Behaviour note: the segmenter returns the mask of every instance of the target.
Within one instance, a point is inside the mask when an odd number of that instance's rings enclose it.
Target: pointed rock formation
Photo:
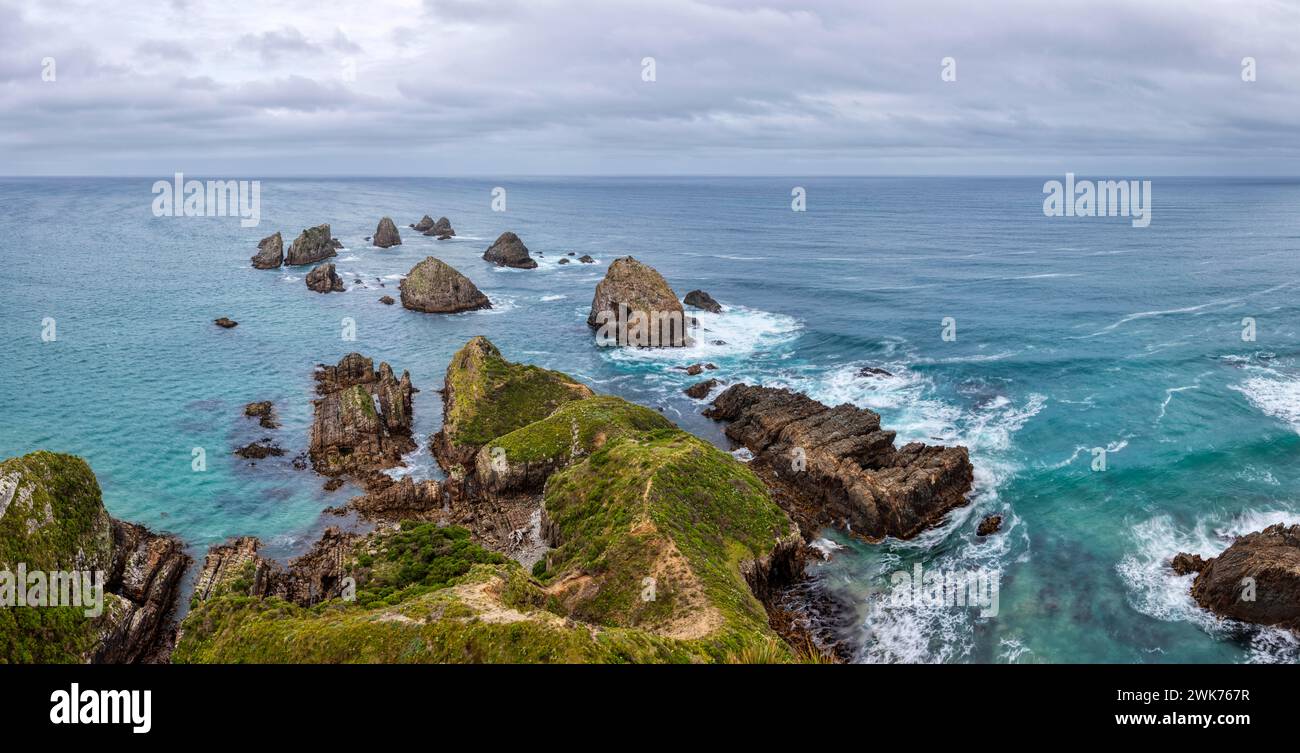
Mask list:
[[[345,288],[342,279],[336,273],[334,263],[326,263],[313,268],[306,276],[305,281],[308,288],[318,293],[343,292]]]
[[[966,447],[928,446],[918,442],[894,448],[895,433],[881,428],[879,414],[847,404],[830,408],[799,392],[739,384],[726,389],[704,415],[728,422],[724,433],[754,453],[750,466],[774,490],[774,497],[783,503],[807,536],[829,524],[875,541],[890,535],[905,540],[940,522],[951,509],[964,505],[974,478]]]
[[[428,215],[424,215],[418,223],[408,225],[411,228],[422,233],[433,228],[435,224],[434,220]]]
[[[677,347],[690,345],[693,341],[686,332],[690,324],[676,295],[656,270],[628,256],[616,259],[609,267],[602,281],[597,285],[588,319],[588,326],[597,330],[597,340],[602,346]]]
[[[373,244],[378,247],[382,248],[386,248],[397,245],[401,245],[402,242],[396,226],[390,217],[382,217],[373,236]]]
[[[342,246],[337,240],[332,238],[330,224],[323,224],[312,228],[304,229],[291,245],[284,261],[284,265],[298,266],[318,263],[323,260],[337,255],[336,250]]]
[[[514,232],[507,231],[500,235],[496,241],[485,251],[482,258],[501,266],[524,269],[532,269],[538,266],[537,262],[531,258],[528,249]]]
[[[411,435],[413,389],[408,371],[398,381],[388,363],[381,363],[377,372],[372,369],[372,360],[357,353],[350,353],[335,366],[320,366],[315,375],[319,399],[314,401],[314,417],[308,451],[313,466],[318,473],[329,476],[348,474],[364,479],[375,471],[402,465],[401,456],[416,447]]]
[[[472,310],[491,308],[490,300],[465,276],[446,263],[433,257],[427,257],[411,270],[399,286],[402,305],[407,309],[428,313],[453,313]]]
[[[258,269],[270,269],[279,268],[283,263],[284,258],[282,238],[280,232],[276,233],[263,239],[259,244],[257,254],[251,258],[252,266]]]

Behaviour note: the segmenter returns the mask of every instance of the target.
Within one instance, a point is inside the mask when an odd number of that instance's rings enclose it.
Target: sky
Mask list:
[[[502,176],[537,175],[1059,175],[1068,172],[1115,177],[1179,175],[1300,175],[1300,0],[961,0],[805,0],[801,2],[464,0],[257,0],[0,1],[0,175],[188,175],[231,178],[285,175]],[[1254,81],[1242,80],[1246,57],[1254,58]]]

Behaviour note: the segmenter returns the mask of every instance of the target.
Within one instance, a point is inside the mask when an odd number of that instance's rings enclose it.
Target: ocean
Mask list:
[[[661,410],[681,426],[727,449],[725,436],[681,390],[697,380],[674,367],[712,361],[721,379],[790,387],[825,402],[871,407],[905,440],[968,445],[977,477],[970,504],[915,540],[865,544],[833,530],[821,533],[831,558],[810,568],[817,581],[853,607],[841,636],[863,662],[1296,662],[1300,646],[1290,633],[1225,625],[1197,608],[1187,595],[1192,576],[1177,577],[1163,564],[1178,550],[1215,555],[1236,535],[1300,516],[1300,180],[1153,178],[1152,223],[1136,229],[1127,218],[1045,217],[1043,182],[1063,178],[769,178],[261,179],[261,225],[247,229],[231,217],[154,217],[151,188],[155,178],[1,179],[0,342],[4,342],[0,458],[44,448],[84,456],[96,472],[112,515],[182,536],[196,556],[234,534],[261,536],[273,556],[292,557],[337,518],[322,513],[360,490],[322,491],[322,478],[290,465],[307,444],[315,366],[356,350],[412,374],[420,447],[403,473],[439,475],[424,443],[442,421],[438,390],[450,356],[472,335],[486,335],[510,358],[568,372],[597,388]],[[697,313],[704,334],[692,349],[615,350],[596,347],[585,321],[594,288],[612,259],[629,254],[659,269],[678,294],[704,288],[726,307],[721,314]],[[470,277],[493,301],[493,309],[448,316],[420,314],[377,302],[425,255],[436,255]],[[919,565],[931,572],[996,572],[1000,586],[997,614],[950,606],[898,609],[877,597],[892,575]],[[287,246],[302,228],[328,222],[345,247],[334,260],[349,291],[321,296],[305,289],[305,267],[258,271],[248,264],[260,238],[280,230]],[[517,232],[540,262],[536,270],[501,269],[481,260],[484,249],[505,229]],[[442,243],[406,228],[425,214],[449,217],[458,236]],[[231,450],[270,435],[288,452],[250,465]],[[241,412],[253,400],[274,400],[283,427],[264,431]],[[385,214],[402,230],[403,245],[382,251],[364,242]],[[1005,516],[1001,533],[977,538],[974,527],[988,513]],[[791,190],[806,190],[807,210],[791,211]],[[506,212],[492,211],[492,190],[506,189]],[[240,322],[232,331],[212,325],[222,315]],[[356,341],[341,338],[348,318],[356,324]],[[859,376],[862,367],[884,369],[889,376]]]

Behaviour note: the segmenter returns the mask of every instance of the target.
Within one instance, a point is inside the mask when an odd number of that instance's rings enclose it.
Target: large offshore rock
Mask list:
[[[342,246],[331,235],[331,229],[329,224],[323,224],[315,227],[305,229],[292,243],[284,261],[285,265],[296,266],[314,264],[337,255],[336,250]]]
[[[282,236],[278,231],[260,241],[257,254],[251,258],[252,265],[258,269],[271,269],[280,267],[284,260]]]
[[[325,263],[315,267],[306,275],[305,280],[307,288],[319,293],[343,292],[345,288],[342,278],[337,274],[333,263]]]
[[[500,235],[496,241],[485,251],[482,258],[501,266],[525,269],[532,269],[538,266],[537,262],[531,258],[528,249],[514,232],[507,231]]]
[[[428,313],[448,313],[491,308],[491,302],[469,279],[446,263],[433,257],[427,257],[412,269],[399,285],[402,306],[408,309]]]
[[[1287,526],[1280,523],[1239,537],[1218,556],[1203,560],[1195,555],[1179,554],[1175,559],[1175,568],[1184,572],[1198,572],[1191,589],[1192,596],[1200,606],[1220,616],[1250,623],[1277,626],[1300,632],[1300,525]]]
[[[402,242],[397,227],[391,218],[387,217],[383,217],[378,224],[377,228],[371,240],[375,246],[382,248],[386,248],[397,245],[401,245]]]
[[[588,319],[588,326],[597,330],[597,340],[601,345],[649,347],[679,347],[689,345],[692,341],[688,333],[688,322],[680,302],[663,277],[654,269],[629,256],[615,259],[596,288]]]
[[[873,540],[889,536],[907,539],[938,523],[951,509],[964,505],[974,479],[966,447],[927,446],[918,442],[894,448],[895,433],[881,428],[879,414],[847,404],[831,408],[798,392],[740,384],[721,392],[705,415],[726,422],[725,434],[755,454],[751,466],[772,488],[807,536],[829,524]]]

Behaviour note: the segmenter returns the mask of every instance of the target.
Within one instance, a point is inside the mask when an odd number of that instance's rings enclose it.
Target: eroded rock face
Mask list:
[[[346,289],[340,276],[336,273],[334,264],[326,263],[313,268],[306,276],[305,280],[307,288],[319,293],[342,292]]]
[[[446,263],[433,257],[427,257],[411,270],[399,286],[402,304],[406,309],[428,313],[448,313],[491,308],[491,302],[468,278]]]
[[[307,553],[290,561],[288,567],[260,555],[261,541],[255,537],[239,537],[209,549],[195,582],[194,597],[200,601],[227,594],[235,594],[263,598],[273,596],[304,606],[310,606],[326,599],[339,597],[342,593],[346,565],[350,560],[359,534],[342,532],[338,527],[329,527]]]
[[[721,382],[717,379],[709,379],[697,383],[685,389],[684,392],[688,397],[695,399],[703,399]]]
[[[501,266],[525,269],[532,269],[538,266],[537,262],[531,258],[528,249],[514,232],[507,231],[499,236],[497,240],[485,251],[482,258]]]
[[[1300,525],[1287,526],[1280,523],[1237,538],[1220,556],[1202,560],[1195,555],[1180,554],[1174,561],[1175,567],[1181,564],[1184,572],[1198,571],[1191,590],[1192,597],[1201,606],[1220,616],[1250,623],[1275,626],[1300,632]]]
[[[320,366],[316,374],[318,399],[313,402],[315,411],[308,452],[315,471],[328,476],[349,474],[362,478],[382,469],[402,465],[401,456],[416,447],[411,435],[413,389],[408,371],[398,380],[387,363],[382,363],[376,372],[370,359],[353,352],[344,357],[336,367]]]
[[[422,233],[433,228],[435,224],[434,220],[428,215],[424,215],[418,223],[411,224],[409,227],[417,231]]]
[[[1001,515],[989,515],[982,519],[977,528],[977,536],[986,536],[997,532],[1001,527],[1003,519]]]
[[[684,299],[685,304],[697,308],[715,313],[721,313],[721,305],[706,292],[698,289],[688,292]]]
[[[269,401],[259,401],[246,404],[243,412],[246,417],[259,419],[259,423],[263,428],[272,429],[278,428],[279,424],[276,418],[273,402]]]
[[[294,266],[314,264],[337,255],[336,250],[342,246],[338,241],[332,238],[330,224],[324,224],[310,228],[304,229],[300,235],[294,240],[284,260],[284,264]]]
[[[605,276],[597,286],[588,319],[588,326],[597,330],[597,340],[603,345],[649,347],[679,347],[691,344],[688,329],[690,324],[676,295],[656,270],[628,256],[619,258],[610,264]]]
[[[190,562],[179,539],[109,517],[103,506],[100,488],[87,463],[74,456],[41,451],[0,462],[0,569],[13,572],[21,562],[30,571],[103,573],[104,607],[100,615],[87,615],[79,608],[70,619],[47,622],[38,630],[47,613],[42,609],[27,607],[0,608],[0,650],[12,662],[62,662],[131,663],[165,661],[175,640],[173,614],[182,575]]]
[[[284,260],[282,236],[278,232],[261,240],[259,244],[257,254],[251,258],[252,266],[258,269],[272,269],[280,267]]]
[[[830,408],[802,394],[783,389],[734,385],[718,396],[704,415],[727,422],[726,435],[755,454],[750,466],[770,485],[807,536],[829,524],[875,541],[888,536],[907,539],[938,523],[949,510],[965,504],[974,476],[966,448],[933,446],[916,443],[894,448],[895,433],[881,429],[879,414],[847,404]]]
[[[378,247],[383,248],[391,247],[402,243],[398,230],[392,219],[388,217],[383,217],[378,224],[377,228],[373,236],[373,244]]]

